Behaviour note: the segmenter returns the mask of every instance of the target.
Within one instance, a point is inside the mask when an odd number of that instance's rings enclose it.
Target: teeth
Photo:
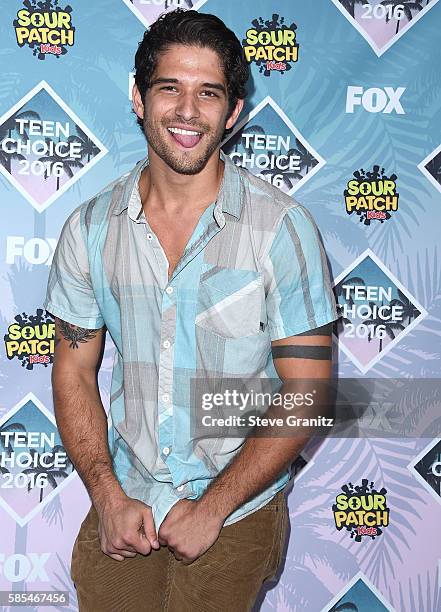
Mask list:
[[[200,132],[187,130],[171,127],[167,129],[173,133],[185,135],[192,135],[192,136],[201,134]]]

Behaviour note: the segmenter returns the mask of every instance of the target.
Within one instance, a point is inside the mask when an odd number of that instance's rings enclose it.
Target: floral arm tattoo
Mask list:
[[[79,327],[62,320],[58,318],[61,333],[65,340],[70,341],[69,348],[75,349],[79,349],[79,343],[85,343],[95,337],[98,330],[96,329],[88,329]]]

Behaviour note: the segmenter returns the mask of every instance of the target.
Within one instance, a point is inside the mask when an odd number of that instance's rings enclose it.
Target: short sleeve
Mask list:
[[[49,275],[46,297],[44,308],[53,315],[70,323],[84,328],[95,329],[103,327],[104,322],[95,298],[90,276],[87,252],[81,229],[80,207],[69,216],[63,227],[55,252]]]
[[[266,293],[267,323],[271,341],[311,330],[336,320],[338,316],[324,249],[319,236],[316,224],[308,210],[299,204],[298,206],[287,209],[263,263],[263,269]]]

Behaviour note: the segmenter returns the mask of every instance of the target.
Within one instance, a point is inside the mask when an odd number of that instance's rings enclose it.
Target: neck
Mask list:
[[[175,172],[149,148],[149,165],[143,170],[139,182],[139,186],[142,203],[144,208],[157,208],[170,212],[203,210],[212,202],[216,200],[224,172],[224,164],[219,155],[219,149],[212,155],[201,172],[193,175],[186,175]]]

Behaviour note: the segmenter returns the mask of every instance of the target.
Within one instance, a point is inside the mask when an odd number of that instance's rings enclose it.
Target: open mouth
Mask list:
[[[197,131],[181,129],[182,128],[169,127],[168,130],[174,139],[176,141],[185,148],[191,148],[197,145],[202,137],[202,133]]]

